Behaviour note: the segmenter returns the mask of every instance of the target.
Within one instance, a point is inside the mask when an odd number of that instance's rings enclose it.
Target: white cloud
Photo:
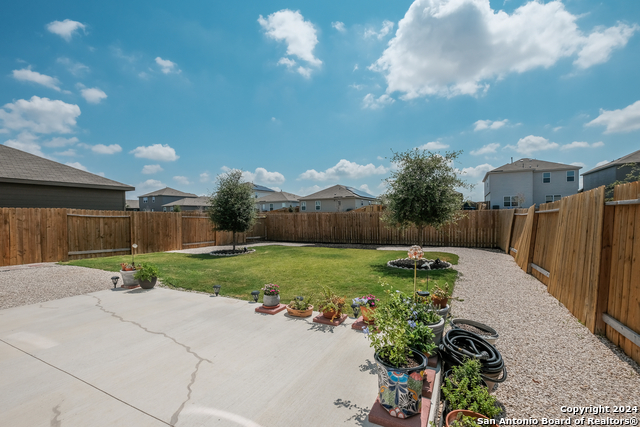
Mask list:
[[[21,99],[12,103],[5,104],[0,111],[0,119],[3,123],[5,129],[16,130],[26,129],[38,133],[70,133],[76,124],[76,119],[81,113],[80,109],[77,105],[69,104],[59,100],[51,100],[47,98],[41,98],[37,96],[33,96],[29,101]]]
[[[530,155],[537,151],[549,150],[550,149],[555,149],[559,147],[558,143],[551,142],[547,139],[539,136],[529,135],[519,140],[516,146],[508,145],[504,147],[514,149],[521,154]]]
[[[578,166],[582,168],[585,168],[586,166],[586,164],[581,162],[573,162],[569,164],[572,164],[570,165]]]
[[[153,179],[149,179],[145,181],[136,185],[136,191],[138,194],[142,194],[146,193],[166,187],[164,183],[158,180]]]
[[[161,57],[156,57],[155,62],[160,66],[161,70],[162,73],[167,74],[172,73],[176,73],[178,74],[182,72],[179,68],[178,70],[177,64],[169,60],[162,59]]]
[[[388,20],[384,20],[382,24],[382,29],[378,32],[371,28],[366,29],[364,33],[364,38],[376,37],[378,40],[382,40],[386,36],[393,30],[394,23]]]
[[[156,164],[157,165],[147,165],[143,166],[143,168],[141,172],[143,174],[154,174],[160,172],[164,170],[160,165]]]
[[[364,184],[358,187],[359,189],[364,191],[369,194],[373,194],[371,190],[369,188],[367,184]]]
[[[362,165],[343,159],[341,159],[336,165],[322,172],[318,172],[313,169],[307,171],[299,175],[298,180],[305,179],[319,181],[337,180],[342,178],[357,179],[372,175],[378,175],[385,174],[390,170],[382,165],[377,167],[372,164]]]
[[[312,194],[317,192],[323,189],[329,187],[322,187],[318,185],[314,185],[310,187],[301,187],[298,192],[298,194],[304,196]]]
[[[597,30],[586,37],[576,24],[578,17],[568,12],[561,1],[531,1],[514,10],[512,14],[492,10],[489,0],[415,0],[399,24],[395,35],[382,55],[370,68],[384,74],[387,82],[387,93],[404,92],[403,100],[424,96],[440,96],[475,95],[489,88],[489,82],[512,73],[521,73],[537,68],[549,68],[561,59],[579,54],[575,65],[581,69],[606,60],[612,49],[622,47],[637,28],[619,24],[615,27]]]
[[[133,154],[138,158],[144,158],[152,160],[165,161],[175,161],[180,157],[176,155],[175,150],[167,144],[154,144],[150,146],[140,146],[129,152]]]
[[[597,167],[602,166],[611,162],[612,161],[606,160],[602,161],[601,161],[597,163],[595,167]]]
[[[61,91],[60,86],[60,81],[56,78],[33,71],[28,68],[18,70],[13,70],[12,74],[15,79],[21,81],[27,81],[39,84],[46,87],[53,89],[59,92]]]
[[[199,177],[201,183],[209,182],[210,180],[210,176],[208,172],[204,172],[200,174]]]
[[[640,129],[640,100],[622,109],[609,111],[601,109],[598,117],[585,125],[588,126],[595,126],[597,125],[606,126],[604,134],[623,132],[628,132]]]
[[[58,35],[68,42],[69,42],[78,29],[82,29],[86,34],[86,26],[79,22],[67,19],[63,21],[54,21],[46,25],[46,29],[50,32]]]
[[[480,149],[471,151],[470,154],[475,156],[479,155],[483,155],[492,153],[496,153],[496,150],[500,147],[500,143],[491,143],[481,147]]]
[[[281,173],[277,172],[269,172],[264,168],[258,167],[260,168],[256,168],[254,172],[244,171],[243,176],[247,181],[266,185],[277,184],[281,184],[285,182],[285,177]]]
[[[474,123],[475,127],[474,126],[474,131],[476,131],[488,129],[495,130],[500,128],[504,126],[508,123],[508,119],[506,119],[499,121],[483,120],[479,120]]]
[[[75,76],[80,76],[85,73],[90,71],[89,67],[79,62],[75,62],[65,57],[59,57],[56,62],[60,64],[65,65],[70,73]]]
[[[77,153],[75,149],[68,149],[66,150],[61,152],[57,152],[53,153],[56,155],[63,156],[73,157],[77,156]]]
[[[19,134],[13,139],[8,140],[4,142],[4,145],[23,151],[42,157],[48,157],[43,154],[40,146],[38,143],[38,137],[29,132],[25,131]]]
[[[578,141],[571,142],[573,143],[563,145],[559,148],[562,150],[568,150],[578,148],[594,148],[604,146],[604,144],[602,141],[593,143],[594,144],[589,144],[588,142]]]
[[[298,11],[292,11],[288,9],[284,9],[269,15],[266,19],[260,14],[258,21],[268,37],[277,41],[284,41],[287,45],[287,55],[294,56],[310,65],[317,67],[321,65],[322,61],[315,57],[313,52],[315,47],[318,42],[316,30],[311,22],[305,21],[303,15]],[[311,68],[301,66],[296,69],[297,72],[306,77],[310,76]],[[293,67],[294,60],[290,58],[281,58],[278,63],[286,65],[289,68]]]
[[[491,170],[495,169],[495,167],[487,163],[474,167],[470,167],[464,168],[461,171],[464,176],[475,178],[483,178],[486,173]]]
[[[395,100],[386,94],[381,95],[377,100],[373,94],[369,93],[363,99],[363,108],[378,109],[383,107],[386,105],[394,104]]]
[[[441,142],[439,141],[433,141],[422,145],[416,148],[423,150],[437,150],[449,148],[449,145]]]
[[[331,26],[338,31],[344,33],[346,30],[345,25],[342,21],[331,22]]]
[[[116,144],[107,145],[101,144],[97,144],[93,146],[92,145],[91,150],[94,152],[98,154],[114,154],[122,151],[122,149],[120,145]]]
[[[106,93],[98,88],[82,88],[81,93],[82,97],[89,103],[97,104],[103,99],[107,98]]]
[[[564,127],[562,126],[556,126],[558,127],[554,127],[553,130],[555,132],[556,132],[562,129]]]
[[[78,162],[67,162],[66,165],[69,166],[88,172],[88,170],[85,166]]]
[[[64,147],[69,145],[73,145],[79,142],[77,137],[67,138],[60,137],[56,137],[44,142],[41,144],[47,147],[57,148]]]
[[[174,176],[173,179],[175,181],[182,185],[189,185],[190,183],[187,177],[183,176]]]

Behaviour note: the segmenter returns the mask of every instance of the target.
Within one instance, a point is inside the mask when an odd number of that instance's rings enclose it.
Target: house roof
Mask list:
[[[600,166],[598,166],[582,174],[582,176],[590,174],[613,166],[619,167],[625,164],[632,163],[640,163],[640,150],[634,152],[613,161]]]
[[[347,198],[351,198],[366,199],[375,200],[376,197],[365,192],[351,187],[340,185],[336,185],[320,191],[304,197],[300,197],[299,200],[315,200],[324,199]]]
[[[543,172],[567,170],[578,170],[582,168],[579,166],[571,165],[528,158],[523,158],[510,163],[509,163],[487,172],[482,180],[485,182],[489,174],[493,174],[508,173],[530,171],[539,172]]]
[[[177,200],[173,202],[168,203],[161,205],[164,207],[172,207],[175,205],[185,206],[200,207],[205,207],[209,206],[210,198],[205,196],[201,197],[189,197]]]
[[[274,192],[265,196],[256,199],[256,203],[268,203],[289,202],[299,202],[300,196],[294,194],[280,191],[282,192]]]
[[[261,191],[270,192],[274,192],[276,191],[267,187],[251,183],[254,191]]]
[[[198,195],[191,193],[187,193],[168,187],[164,188],[147,194],[145,194],[138,197],[161,196],[166,196],[181,197],[185,198],[187,197],[191,197],[195,198]]]
[[[0,145],[0,182],[5,182],[42,185],[89,188],[134,191],[134,187],[88,172],[9,147],[4,145]]]
[[[127,199],[126,202],[127,207],[131,209],[139,209],[139,199],[135,199],[131,200]]]

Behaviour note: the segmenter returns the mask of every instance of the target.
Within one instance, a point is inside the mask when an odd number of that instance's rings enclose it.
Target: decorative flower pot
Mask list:
[[[443,316],[440,321],[436,324],[426,325],[430,328],[431,328],[434,334],[434,338],[433,341],[436,346],[440,344],[443,334],[445,322]]]
[[[443,308],[447,306],[448,300],[449,299],[448,297],[442,298],[437,297],[433,295],[431,296],[433,305],[437,307]]]
[[[375,307],[361,306],[360,308],[362,316],[364,321],[369,324],[374,323],[374,315]]]
[[[123,281],[122,285],[123,287],[128,286],[137,286],[139,285],[138,280],[134,278],[135,270],[131,271],[125,271],[121,270],[120,273],[122,277]]]
[[[442,318],[446,319],[449,311],[450,307],[451,306],[447,305],[442,308],[436,310],[436,311]]]
[[[148,281],[138,280],[139,286],[143,289],[152,289],[155,285],[157,281],[157,277],[155,277]]]
[[[424,374],[428,361],[419,351],[412,350],[413,358],[421,364],[419,366],[411,368],[398,368],[387,364],[380,359],[377,352],[374,357],[377,365],[378,375],[378,387],[379,401],[382,407],[389,412],[392,417],[401,418],[408,418],[421,413],[422,393]]]
[[[483,415],[472,411],[466,410],[454,410],[450,412],[449,413],[445,420],[446,427],[450,427],[460,413],[465,416],[472,417],[476,419],[481,418],[487,419],[489,418]]]
[[[340,317],[342,313],[340,311],[336,312],[335,310],[329,309],[327,310],[323,310],[323,316],[328,319],[331,319],[332,321],[336,318]]]
[[[313,311],[313,305],[312,305],[306,310],[298,310],[291,308],[288,306],[286,307],[288,312],[291,316],[298,317],[308,317],[312,315]]]
[[[263,300],[263,306],[268,307],[272,307],[276,306],[280,304],[280,296],[279,294],[277,295],[264,295]]]

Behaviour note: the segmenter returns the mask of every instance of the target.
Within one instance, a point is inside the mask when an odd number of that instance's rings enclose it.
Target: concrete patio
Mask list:
[[[198,426],[205,425],[267,427],[291,425],[308,426],[370,426],[366,418],[377,393],[377,378],[370,344],[361,333],[351,329],[352,318],[339,327],[314,324],[311,319],[291,318],[282,314],[273,316],[254,313],[255,304],[227,298],[157,288],[150,290],[108,290],[0,311],[0,420],[12,426]]]

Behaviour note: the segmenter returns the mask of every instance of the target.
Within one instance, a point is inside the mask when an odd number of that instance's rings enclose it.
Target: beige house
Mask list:
[[[361,190],[346,186],[340,185],[336,185],[307,196],[299,198],[300,204],[300,212],[347,212],[365,206],[378,203],[376,197]]]
[[[256,207],[258,211],[263,212],[271,211],[290,207],[294,208],[299,206],[299,200],[300,196],[290,193],[279,191],[281,192],[273,192],[265,196],[256,199]]]

